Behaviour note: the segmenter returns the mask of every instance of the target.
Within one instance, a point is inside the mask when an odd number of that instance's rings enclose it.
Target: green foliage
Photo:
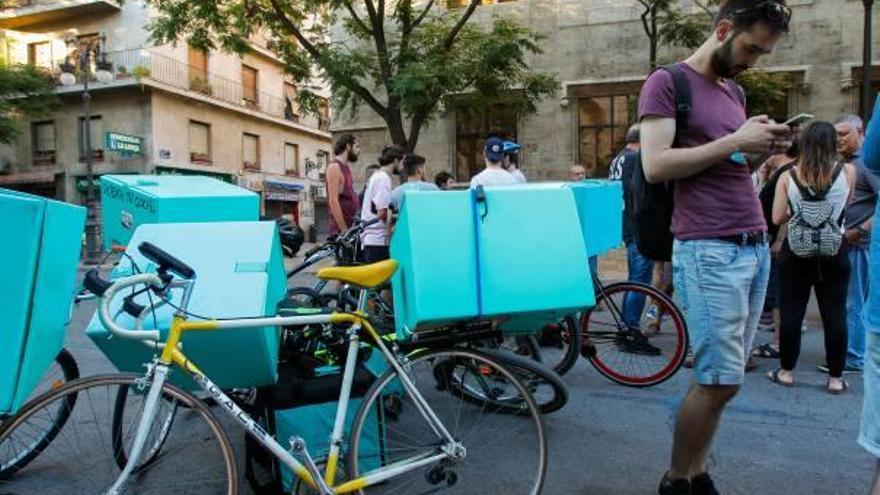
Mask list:
[[[139,81],[143,78],[151,76],[151,71],[149,67],[142,65],[136,65],[132,71],[132,75]]]
[[[30,65],[12,65],[0,62],[0,143],[10,143],[22,132],[21,123],[25,118],[37,118],[47,115],[57,104],[57,98],[54,93],[54,80],[41,69]]]
[[[742,73],[736,78],[736,82],[742,86],[746,93],[749,113],[753,115],[768,115],[772,117],[782,118],[787,117],[784,113],[784,103],[788,96],[788,91],[792,86],[793,82],[790,73],[774,73],[754,69]],[[779,115],[780,111],[784,114]]]
[[[287,72],[297,82],[307,83],[320,76],[330,83],[337,108],[353,115],[365,105],[386,121],[394,143],[414,150],[422,129],[445,108],[462,105],[470,109],[486,108],[502,101],[524,113],[534,112],[538,101],[555,93],[560,85],[552,75],[531,71],[527,58],[540,52],[540,35],[512,20],[497,18],[485,26],[469,22],[480,0],[469,0],[467,8],[449,11],[432,0],[232,0],[221,2],[211,0],[148,0],[159,12],[150,27],[153,40],[162,43],[184,39],[195,47],[218,48],[239,53],[249,51],[248,39],[256,32],[267,33]],[[305,113],[315,113],[318,108],[317,96],[306,87],[297,92],[298,105]]]

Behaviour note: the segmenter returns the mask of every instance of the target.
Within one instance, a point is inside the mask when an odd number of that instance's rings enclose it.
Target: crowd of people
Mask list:
[[[823,328],[826,360],[820,367],[827,375],[823,386],[830,395],[844,394],[850,387],[844,373],[862,373],[865,386],[859,442],[879,462],[870,494],[880,495],[880,291],[869,290],[880,281],[880,236],[871,237],[880,186],[880,99],[868,130],[859,117],[845,114],[833,122],[780,124],[765,116],[748,117],[745,91],[732,80],[772,51],[788,30],[792,11],[785,0],[727,0],[721,3],[712,33],[689,58],[651,73],[642,89],[638,107],[639,122],[627,131],[625,149],[610,163],[610,179],[622,181],[625,205],[630,208],[635,183],[662,184],[674,200],[666,230],[672,232],[670,259],[651,259],[639,249],[640,228],[629,210],[622,217],[629,279],[672,292],[687,320],[691,347],[688,360],[695,379],[678,409],[669,470],[660,478],[659,495],[715,495],[719,493],[707,469],[708,455],[725,407],[738,393],[747,371],[757,366],[757,359],[779,359],[766,378],[783,387],[793,387],[810,294],[815,293]],[[336,158],[326,170],[332,232],[345,230],[354,216],[385,219],[400,205],[405,190],[449,189],[455,180],[443,171],[430,183],[425,180],[425,159],[392,146],[385,147],[360,199],[354,192],[350,164],[358,158],[359,144],[348,134],[335,143]],[[485,169],[471,178],[470,187],[508,185],[526,182],[517,165],[518,144],[491,136],[484,145]],[[378,224],[363,236],[367,262],[388,258],[388,229]],[[663,317],[643,299],[625,301],[624,316],[630,326],[640,326],[643,313],[658,326]],[[394,190],[390,176],[405,170],[406,182]],[[586,179],[585,168],[571,167],[570,180]],[[758,345],[755,341],[758,330],[773,334]]]

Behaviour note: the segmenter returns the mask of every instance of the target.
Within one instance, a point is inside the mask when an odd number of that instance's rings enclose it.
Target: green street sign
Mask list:
[[[123,155],[142,155],[142,140],[140,137],[132,136],[114,132],[105,132],[105,149],[108,151],[117,152]]]

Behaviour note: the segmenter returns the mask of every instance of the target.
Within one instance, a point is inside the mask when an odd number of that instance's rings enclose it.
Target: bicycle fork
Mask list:
[[[161,392],[168,375],[170,367],[166,364],[160,363],[153,365],[143,380],[147,381],[152,379],[143,412],[138,427],[132,448],[125,467],[115,482],[105,494],[109,495],[118,495],[124,487],[135,468],[144,448],[150,428],[153,422]]]

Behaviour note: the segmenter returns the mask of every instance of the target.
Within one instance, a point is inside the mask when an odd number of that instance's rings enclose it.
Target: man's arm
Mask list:
[[[786,150],[790,144],[790,129],[786,126],[774,123],[765,116],[753,117],[734,133],[712,142],[692,148],[672,148],[676,132],[676,122],[674,118],[646,116],[641,120],[641,135],[642,157],[646,179],[652,183],[674,180],[689,177],[697,174],[737,152],[750,153],[770,153]]]
[[[326,174],[328,203],[331,215],[341,233],[349,229],[339,201],[339,196],[344,178],[340,166],[335,162],[331,162],[327,169]]]

